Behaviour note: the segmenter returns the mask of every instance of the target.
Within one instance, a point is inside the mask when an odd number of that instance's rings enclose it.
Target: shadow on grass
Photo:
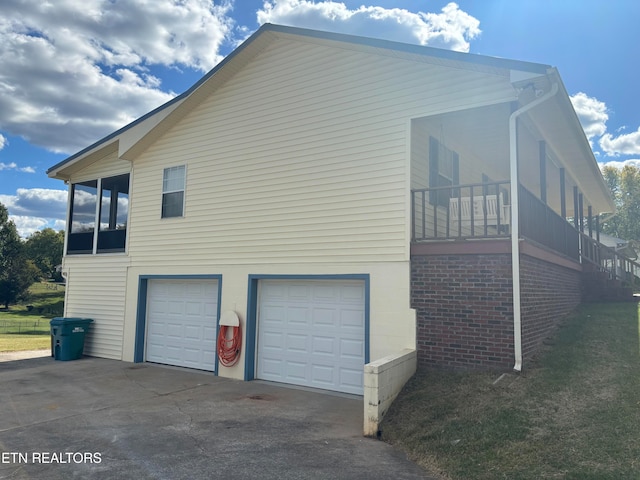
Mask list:
[[[36,303],[27,307],[10,307],[10,309],[0,309],[0,320],[5,319],[10,320],[10,317],[26,318],[35,317],[49,316],[53,317],[58,316],[62,316],[64,309],[64,300],[59,300],[53,303],[40,304]]]

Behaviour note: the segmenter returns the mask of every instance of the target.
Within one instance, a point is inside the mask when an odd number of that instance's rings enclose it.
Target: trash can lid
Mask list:
[[[50,325],[59,325],[76,323],[79,324],[88,324],[93,322],[93,319],[89,318],[69,317],[57,317],[50,320]]]

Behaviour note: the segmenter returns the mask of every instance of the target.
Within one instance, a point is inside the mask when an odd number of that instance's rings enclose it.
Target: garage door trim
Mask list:
[[[144,362],[146,331],[147,308],[148,280],[217,280],[218,296],[216,331],[216,339],[218,334],[221,304],[222,282],[222,275],[216,274],[173,275],[155,275],[140,275],[138,283],[138,296],[136,320],[136,326],[134,352],[134,363],[140,363]],[[218,369],[218,359],[216,354],[215,359],[215,372],[217,375]]]
[[[258,284],[260,280],[359,280],[364,282],[365,303],[364,308],[365,317],[364,322],[365,364],[370,362],[370,357],[369,339],[370,327],[369,321],[370,315],[370,274],[300,275],[262,275],[250,274],[248,284],[248,298],[246,328],[246,348],[244,380],[255,380],[256,354],[257,318],[258,302]]]

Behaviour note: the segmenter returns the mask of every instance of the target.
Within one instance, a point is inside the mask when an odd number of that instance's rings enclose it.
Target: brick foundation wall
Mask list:
[[[543,340],[551,335],[557,326],[559,321],[576,308],[581,303],[581,272],[525,255],[521,255],[521,308],[523,355],[526,359],[537,351]]]
[[[510,254],[475,255],[454,255],[412,256],[412,305],[417,311],[417,336],[418,366],[423,367],[434,366],[452,368],[502,368],[513,364],[513,310]]]
[[[411,262],[412,307],[417,310],[417,347],[419,367],[472,368],[510,368],[514,365],[513,317],[511,255],[506,253],[459,254],[413,254]],[[532,356],[539,348],[543,340],[553,333],[559,321],[573,310],[581,301],[581,274],[579,270],[521,253],[521,307],[523,355],[525,359]]]

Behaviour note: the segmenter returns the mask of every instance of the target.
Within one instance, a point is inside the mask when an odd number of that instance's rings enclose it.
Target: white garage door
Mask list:
[[[211,371],[215,370],[215,351],[218,302],[218,280],[173,280],[154,279],[148,281],[147,305],[146,361]]]
[[[363,281],[309,280],[261,280],[259,284],[258,321],[257,378],[356,394],[363,394],[363,371],[365,356],[365,290]]]

